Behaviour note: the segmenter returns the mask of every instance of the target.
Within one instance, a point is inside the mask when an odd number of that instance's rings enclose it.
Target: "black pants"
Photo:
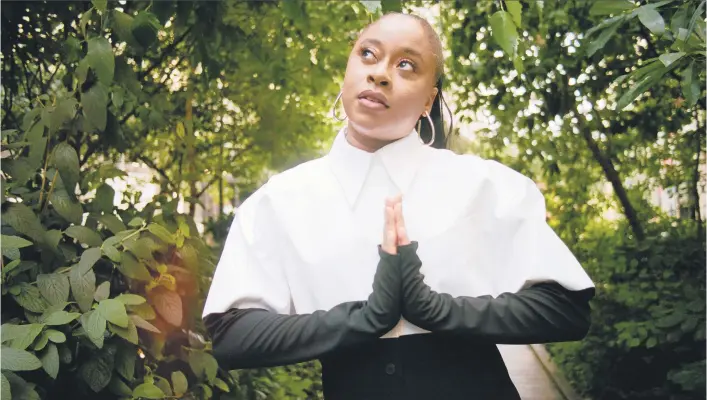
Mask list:
[[[521,398],[511,380],[500,353],[495,344],[480,344],[468,339],[449,335],[429,334],[418,334],[392,339],[382,339],[366,345],[349,348],[321,359],[324,396],[326,400],[376,400],[381,399],[394,400],[398,399],[413,400],[423,399],[456,400],[488,399],[493,400],[513,400]]]

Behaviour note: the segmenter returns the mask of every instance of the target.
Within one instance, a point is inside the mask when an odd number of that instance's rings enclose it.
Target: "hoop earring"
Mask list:
[[[423,142],[421,137],[419,137],[420,142],[424,145],[426,146],[430,146],[435,142],[436,134],[434,125],[432,120],[431,119],[429,112],[425,112],[425,115],[431,128],[432,136],[431,140],[427,143]],[[418,134],[419,136],[419,131],[420,129],[418,127]],[[420,126],[420,123],[418,123],[418,126]]]
[[[338,103],[342,96],[343,92],[340,91],[332,107],[331,111],[333,118],[341,122],[345,121],[348,117],[344,115],[344,118],[340,118],[337,114],[336,109],[337,103]]]

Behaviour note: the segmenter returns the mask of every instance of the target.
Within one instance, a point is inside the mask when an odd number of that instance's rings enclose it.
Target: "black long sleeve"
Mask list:
[[[398,323],[401,313],[401,277],[399,267],[399,255],[391,255],[379,248],[380,258],[373,282],[373,290],[367,300],[342,303],[326,311],[319,311],[309,314],[284,315],[260,309],[231,309],[222,313],[210,313],[203,318],[208,334],[212,337],[213,354],[221,366],[228,369],[253,368],[292,364],[318,358],[338,348],[380,338]]]
[[[545,282],[534,285],[515,293],[504,293],[495,298],[491,296],[471,297],[454,297],[448,294],[435,292],[423,282],[424,277],[420,272],[421,262],[417,254],[417,242],[398,247],[403,278],[403,316],[412,323],[424,329],[434,332],[444,332],[467,335],[473,338],[498,344],[529,344],[581,340],[586,334],[590,325],[590,313],[589,300],[594,297],[595,289],[590,288],[579,291],[571,291],[554,282]]]

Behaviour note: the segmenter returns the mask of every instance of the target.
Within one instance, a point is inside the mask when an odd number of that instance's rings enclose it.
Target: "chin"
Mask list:
[[[396,136],[396,131],[399,130],[391,127],[382,126],[379,120],[368,116],[362,118],[360,117],[353,119],[349,117],[350,122],[359,134],[372,139],[384,141],[391,141],[399,139],[401,137],[398,133]]]

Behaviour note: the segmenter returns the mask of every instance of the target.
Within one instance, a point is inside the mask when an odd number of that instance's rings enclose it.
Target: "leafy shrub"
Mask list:
[[[606,226],[590,229],[579,245],[578,253],[597,284],[597,297],[593,303],[593,323],[588,337],[581,342],[554,344],[548,347],[555,360],[578,390],[596,399],[668,399],[705,399],[705,248],[703,239],[699,236],[694,222],[680,220],[654,223],[647,228],[653,233],[646,242],[638,246],[624,236],[625,229],[616,230]]]

